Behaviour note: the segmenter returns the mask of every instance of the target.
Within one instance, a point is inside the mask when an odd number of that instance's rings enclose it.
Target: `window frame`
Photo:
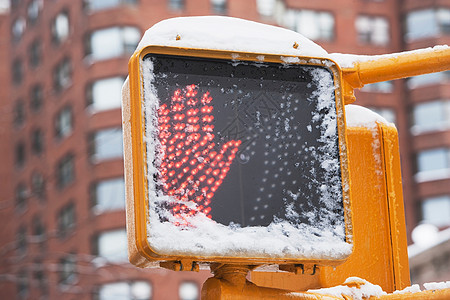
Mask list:
[[[125,186],[124,177],[122,176],[120,177],[116,177],[108,178],[96,181],[95,183],[91,184],[90,190],[90,194],[91,206],[94,213],[98,214],[116,211],[122,211],[126,209],[125,200]],[[99,189],[103,186],[108,194],[111,194],[116,189],[118,189],[117,184],[120,182],[123,188],[123,192],[120,196],[124,197],[118,206],[119,198],[112,202],[115,204],[112,206],[106,206],[99,201],[102,197],[100,194],[101,191]],[[113,197],[119,197],[119,194],[120,193],[113,193]],[[113,189],[108,187],[113,186]]]
[[[50,30],[52,43],[56,45],[60,45],[64,43],[69,37],[71,33],[71,20],[70,16],[69,11],[68,9],[63,9],[55,15],[51,22]],[[65,33],[58,32],[58,28],[57,21],[58,23],[58,18],[62,18],[65,17],[67,24],[67,32]]]
[[[58,160],[56,167],[57,185],[58,188],[61,189],[65,188],[72,184],[75,180],[76,176],[75,169],[75,157],[72,153],[68,153]]]
[[[141,36],[141,29],[134,25],[113,25],[113,26],[98,28],[87,33],[85,40],[85,54],[90,62],[95,62],[125,57],[129,57],[133,53],[137,46],[140,40]],[[98,43],[94,39],[102,40],[102,34],[110,34],[116,30],[115,37],[119,44],[113,46],[119,46],[119,48],[115,49],[116,54],[112,52],[108,53],[101,53],[103,48],[105,47],[97,48],[96,44]],[[125,35],[127,30],[135,30],[136,35],[136,39],[133,44],[129,43]]]
[[[57,223],[58,235],[60,238],[64,238],[68,236],[71,232],[73,232],[76,226],[76,209],[75,202],[71,201],[60,209],[57,214]]]
[[[369,45],[373,46],[382,47],[389,45],[392,39],[391,28],[392,27],[388,18],[384,16],[378,15],[360,14],[356,16],[354,23],[356,34],[357,40],[359,44],[365,45]],[[387,39],[384,41],[378,41],[374,38],[376,31],[375,24],[380,21],[384,21],[385,28],[386,32],[382,32],[386,34],[385,38]],[[368,26],[366,30],[362,30],[360,25],[357,24],[363,22],[361,21],[366,21]]]
[[[56,138],[61,140],[69,136],[70,136],[73,131],[74,127],[74,116],[73,111],[71,106],[65,106],[57,112],[57,113],[54,120],[55,136]]]
[[[108,127],[99,129],[91,133],[89,137],[89,153],[90,159],[92,163],[98,163],[112,160],[123,159],[123,133],[121,127]],[[114,138],[119,138],[119,134],[120,136],[119,143],[121,144],[120,147],[109,147],[106,149],[112,149],[114,150],[103,154],[104,144],[99,145],[100,140],[104,139],[106,135],[112,135],[110,134],[115,134],[107,141],[110,142]],[[99,135],[105,134],[101,138]]]

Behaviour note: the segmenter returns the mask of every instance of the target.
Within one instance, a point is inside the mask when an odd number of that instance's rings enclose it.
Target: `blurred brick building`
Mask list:
[[[281,26],[296,30],[323,46],[329,52],[364,54],[381,54],[450,43],[450,0],[342,0],[336,1],[272,0],[11,0],[10,7],[0,15],[0,123],[0,294],[7,299],[198,299],[200,286],[210,273],[176,273],[158,269],[140,270],[126,262],[124,194],[120,98],[120,89],[127,72],[127,62],[145,29],[166,18],[193,15],[227,15]],[[409,79],[370,85],[357,92],[358,104],[372,108],[396,124],[399,129],[407,224],[409,233],[422,220],[443,228],[450,225],[450,71]]]

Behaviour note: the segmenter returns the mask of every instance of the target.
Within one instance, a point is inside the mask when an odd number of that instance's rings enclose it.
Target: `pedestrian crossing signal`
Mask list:
[[[189,260],[198,262],[271,263],[289,263],[310,262],[331,265],[344,261],[352,252],[350,206],[342,93],[340,68],[330,60],[281,56],[266,54],[254,54],[149,46],[134,54],[129,65],[129,90],[124,88],[124,129],[128,224],[131,261],[144,267],[154,261],[170,261]]]

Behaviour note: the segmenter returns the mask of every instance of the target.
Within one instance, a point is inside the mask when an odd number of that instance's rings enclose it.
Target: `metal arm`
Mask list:
[[[367,84],[397,79],[424,74],[450,70],[450,47],[446,46],[435,46],[437,47],[387,55],[375,56],[371,59],[364,61],[357,61],[352,68],[343,68],[343,75],[345,80],[354,88],[360,88]]]

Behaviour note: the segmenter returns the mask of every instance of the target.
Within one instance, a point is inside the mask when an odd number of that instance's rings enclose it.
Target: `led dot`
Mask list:
[[[258,208],[259,207],[255,206],[254,205],[253,210],[257,211],[255,210],[258,210]]]
[[[261,197],[257,197],[256,200],[258,202],[260,202],[261,201]]]
[[[255,217],[251,217],[250,220],[253,221],[255,220]]]
[[[268,198],[272,198],[273,195],[272,194],[268,194],[267,196]]]
[[[268,205],[266,204],[263,206],[266,210],[268,207]]]
[[[261,192],[265,191],[264,190],[264,187],[262,187],[258,190]]]
[[[260,219],[264,219],[265,217],[266,216],[262,215],[261,214]]]
[[[267,180],[267,178],[263,178],[262,181],[262,182],[266,182]]]

